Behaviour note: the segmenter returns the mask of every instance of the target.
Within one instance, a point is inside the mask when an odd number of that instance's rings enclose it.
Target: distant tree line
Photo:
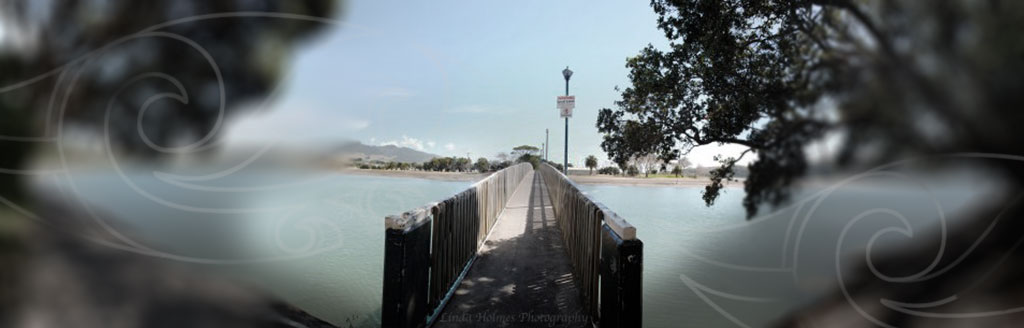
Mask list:
[[[597,158],[592,155],[588,156],[585,160],[586,167],[590,169],[591,175],[596,168],[597,174],[604,175],[622,175],[634,177],[643,174],[646,178],[651,174],[668,174],[678,177],[688,177],[695,178],[699,176],[704,177],[709,177],[713,175],[712,171],[716,167],[708,167],[700,166],[692,167],[692,162],[686,157],[682,157],[677,160],[666,162],[661,160],[656,156],[650,154],[636,157],[624,163],[613,166],[607,166],[598,168],[599,164]],[[749,172],[747,166],[735,165],[735,177],[740,178],[745,178]],[[560,170],[561,164],[547,162]]]
[[[465,157],[437,157],[423,163],[421,169],[427,171],[461,172],[466,172],[472,170],[473,166],[471,160]]]
[[[365,160],[358,158],[353,160],[354,165],[361,169],[394,170],[415,170],[441,172],[494,172],[508,167],[517,163],[531,163],[536,167],[542,161],[538,154],[540,149],[533,146],[523,145],[513,148],[511,155],[505,152],[498,153],[495,159],[479,158],[474,162],[469,157],[436,157],[424,162],[419,163],[373,160]],[[557,168],[561,170],[561,165],[548,162]]]
[[[486,172],[490,170],[490,166],[485,158],[481,158],[475,165],[469,158],[461,157],[437,157],[421,163],[409,162],[386,161],[376,160],[365,161],[361,159],[355,159],[356,166],[361,169],[392,170],[417,170],[428,171],[451,172],[466,172],[475,171]],[[480,166],[482,160],[484,165]]]
[[[392,170],[414,170],[440,172],[475,172],[484,173],[497,171],[518,163],[532,163],[535,168],[542,163],[546,163],[561,172],[563,168],[562,163],[544,160],[539,155],[539,148],[527,145],[516,146],[511,153],[498,153],[495,159],[479,158],[474,162],[469,157],[437,157],[423,163],[356,159],[352,160],[359,169]],[[670,174],[676,177],[707,177],[712,176],[714,167],[691,167],[691,163],[685,156],[670,163],[658,160],[656,156],[645,156],[618,166],[609,166],[598,168],[597,158],[591,155],[584,160],[586,167],[590,169],[592,175],[595,170],[597,174],[606,175],[622,175],[634,177],[644,174],[645,178],[652,174]],[[747,175],[747,167],[738,165],[734,168],[736,172],[735,176],[741,178]],[[570,162],[569,167],[574,167]]]

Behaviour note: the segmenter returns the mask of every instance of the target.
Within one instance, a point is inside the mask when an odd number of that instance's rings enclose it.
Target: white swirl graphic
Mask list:
[[[56,225],[28,208],[0,196],[0,202],[26,218],[36,221],[56,230],[77,235],[89,241],[120,250],[178,261],[207,264],[241,264],[293,260],[341,249],[346,235],[363,233],[346,228],[341,222],[369,217],[383,218],[385,214],[376,204],[397,204],[404,209],[423,197],[419,190],[385,190],[371,186],[363,190],[317,196],[307,199],[241,203],[206,201],[224,196],[227,200],[240,199],[270,192],[313,189],[348,183],[337,174],[303,174],[298,178],[280,182],[234,185],[221,182],[239,178],[278,144],[274,138],[232,165],[209,172],[176,172],[155,169],[140,173],[115,151],[115,112],[125,110],[116,101],[124,95],[137,95],[132,88],[144,82],[166,85],[170,91],[149,93],[135,110],[134,132],[145,147],[158,153],[180,156],[208,152],[223,144],[223,139],[214,139],[226,126],[228,102],[224,76],[214,56],[203,45],[188,37],[165,30],[176,25],[194,22],[238,18],[260,18],[304,21],[339,27],[367,35],[380,37],[379,32],[339,20],[306,15],[270,12],[228,12],[192,16],[156,24],[116,39],[43,73],[21,81],[0,87],[1,94],[31,87],[51,78],[56,79],[44,112],[46,124],[41,136],[0,136],[1,141],[41,143],[56,146],[57,167],[41,169],[0,168],[0,173],[56,179],[55,188],[74,202],[109,239]],[[100,132],[104,157],[120,183],[134,195],[174,213],[217,220],[229,220],[251,216],[272,220],[273,230],[268,236],[281,255],[229,258],[221,257],[211,258],[180,253],[141,240],[147,239],[126,233],[108,221],[109,215],[98,210],[85,196],[96,191],[93,186],[83,184],[77,177],[69,151],[75,150],[65,140],[76,136],[66,134],[69,125],[65,120],[74,92],[87,67],[118,48],[143,39],[178,43],[203,60],[209,68],[216,96],[212,123],[186,144],[161,145],[144,129],[144,120],[153,117],[156,106],[165,101],[184,106],[193,105],[197,98],[189,93],[185,84],[169,72],[146,72],[128,77],[107,100]],[[263,112],[282,88],[283,82],[274,87],[255,111]],[[408,45],[443,71],[442,65],[423,46]],[[186,191],[189,197],[163,192],[166,185]],[[447,86],[443,72],[439,76]]]
[[[781,261],[779,266],[751,265],[718,259],[683,248],[673,250],[692,260],[718,269],[712,272],[749,273],[754,280],[775,281],[777,275],[789,275],[794,287],[804,284],[803,268],[820,269],[819,259],[805,254],[821,255],[820,239],[809,242],[810,233],[821,233],[820,228],[809,228],[815,220],[842,219],[832,254],[835,286],[852,310],[873,324],[885,327],[894,327],[876,314],[881,308],[914,317],[938,319],[961,319],[984,318],[1024,312],[1024,305],[978,311],[934,311],[940,307],[968,301],[956,292],[929,300],[903,301],[882,296],[875,298],[870,310],[863,306],[872,302],[853,292],[848,270],[862,265],[871,277],[858,277],[859,281],[874,279],[885,284],[923,284],[948,274],[975,254],[981,243],[992,235],[994,229],[1004,218],[1005,211],[1024,196],[1013,197],[1000,213],[991,220],[976,239],[950,254],[949,241],[951,231],[948,211],[929,184],[922,180],[893,170],[918,162],[946,159],[959,160],[1024,162],[1024,156],[981,153],[954,153],[895,161],[844,178],[787,205],[742,223],[687,227],[685,231],[703,235],[755,229],[760,226],[785,227],[781,235],[762,235],[763,239],[781,237],[779,253]],[[840,191],[867,180],[895,183],[903,182],[917,190],[927,205],[910,214],[896,207],[879,206],[859,209],[850,216],[837,217],[825,209],[848,201],[835,197]],[[793,295],[782,296],[752,290],[746,295],[719,290],[699,282],[686,273],[678,276],[694,295],[734,325],[742,327],[756,326],[744,317],[745,310],[724,306],[714,299],[753,304],[775,303]],[[913,271],[894,274],[876,260],[882,254],[890,254],[895,240],[911,241],[923,235],[934,251],[929,258],[919,258],[921,266]],[[996,270],[1024,241],[1024,235],[1010,247],[998,250],[1003,253],[998,261],[986,262],[986,273],[973,281],[964,281],[963,291],[972,290]],[[852,252],[861,254],[860,260],[849,264],[845,254]],[[870,219],[872,231],[853,232]],[[792,306],[779,304],[774,307],[782,311],[792,310]],[[931,229],[925,235],[920,232],[925,223]],[[865,240],[854,240],[851,236],[865,236]],[[758,255],[773,251],[758,249]],[[858,203],[850,206],[873,205]],[[877,226],[883,222],[890,222],[885,226]]]

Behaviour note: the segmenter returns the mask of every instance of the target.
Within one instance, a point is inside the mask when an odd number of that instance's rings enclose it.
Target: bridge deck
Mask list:
[[[481,249],[477,259],[435,323],[435,327],[510,327],[533,326],[556,327],[586,327],[589,319],[582,310],[577,289],[574,285],[569,260],[564,250],[560,231],[556,222],[547,189],[542,182],[539,174],[529,173],[517,188]]]

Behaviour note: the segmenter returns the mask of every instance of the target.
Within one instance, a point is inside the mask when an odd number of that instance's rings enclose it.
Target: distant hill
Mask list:
[[[718,168],[720,166],[698,166],[695,168],[691,167],[684,170],[684,175],[711,176],[711,170]],[[734,168],[734,178],[747,178],[749,174],[749,167],[742,165],[735,165]]]
[[[418,163],[428,161],[433,158],[441,156],[420,151],[405,147],[400,147],[392,145],[380,146],[366,145],[356,141],[352,141],[344,144],[336,149],[335,154],[340,157],[350,159],[360,158],[364,160],[373,160]]]

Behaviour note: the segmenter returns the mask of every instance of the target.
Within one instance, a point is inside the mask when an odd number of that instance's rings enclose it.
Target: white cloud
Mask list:
[[[453,151],[455,149],[455,145],[452,143],[448,143],[444,145],[445,149],[449,151]]]
[[[429,141],[426,143],[429,148],[434,148],[436,145],[437,144],[433,141]]]
[[[394,140],[382,142],[380,145],[384,146],[388,145],[392,145],[400,147],[405,147],[415,149],[421,151],[425,149],[423,141],[415,138],[411,138],[405,135],[402,135],[402,140]]]

